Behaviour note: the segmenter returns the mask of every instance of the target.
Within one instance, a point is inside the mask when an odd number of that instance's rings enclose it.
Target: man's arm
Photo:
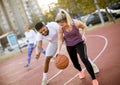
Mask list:
[[[40,48],[41,50],[42,48],[42,40],[39,40],[36,46],[36,59],[39,59],[41,52]]]

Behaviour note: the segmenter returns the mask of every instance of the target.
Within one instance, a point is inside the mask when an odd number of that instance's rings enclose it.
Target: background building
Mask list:
[[[41,21],[42,13],[38,5],[38,2],[35,0],[0,0],[0,29],[1,29],[3,33],[1,34],[7,33],[9,31],[14,31],[18,37],[22,37],[24,34],[24,25],[30,23],[32,23],[32,15],[35,14],[39,17],[39,18]]]

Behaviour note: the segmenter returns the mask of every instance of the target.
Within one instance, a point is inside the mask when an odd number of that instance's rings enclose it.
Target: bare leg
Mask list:
[[[49,64],[52,57],[53,56],[47,56],[45,60],[44,66],[44,70],[43,75],[42,84],[40,85],[47,85],[48,81],[47,83],[47,73],[49,69]]]
[[[45,60],[44,67],[44,73],[47,73],[49,69],[49,64],[52,57],[53,56],[47,56]]]

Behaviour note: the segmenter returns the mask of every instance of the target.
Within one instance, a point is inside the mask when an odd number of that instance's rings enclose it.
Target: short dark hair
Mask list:
[[[39,22],[35,25],[35,29],[38,31],[45,25],[41,22]]]

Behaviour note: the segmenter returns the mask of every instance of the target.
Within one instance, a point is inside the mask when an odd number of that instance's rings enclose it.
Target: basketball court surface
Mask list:
[[[87,43],[87,48],[88,56],[96,63],[100,70],[100,71],[96,76],[99,82],[99,85],[120,85],[120,43],[120,22],[113,24],[107,26],[101,27],[97,29],[90,31],[89,30],[86,34],[87,40],[86,45]],[[31,62],[31,66],[28,68],[24,68],[24,66],[27,62],[27,51],[25,51],[15,57],[12,58],[7,60],[4,62],[0,63],[0,85],[41,85],[42,76],[44,60],[45,60],[45,56],[42,54],[38,61],[35,58],[35,52],[33,52]],[[57,69],[55,66],[53,61],[50,62],[50,66],[48,74],[48,81],[49,81],[48,85],[92,85],[92,81],[89,75],[81,61],[79,59],[81,66],[85,72],[85,77],[86,78],[81,80],[78,75],[78,72],[73,66],[70,59],[69,60],[69,65],[66,69],[62,70]],[[66,49],[64,44],[62,48],[62,53],[68,56]],[[46,41],[44,44],[44,49],[46,49],[47,43]]]

